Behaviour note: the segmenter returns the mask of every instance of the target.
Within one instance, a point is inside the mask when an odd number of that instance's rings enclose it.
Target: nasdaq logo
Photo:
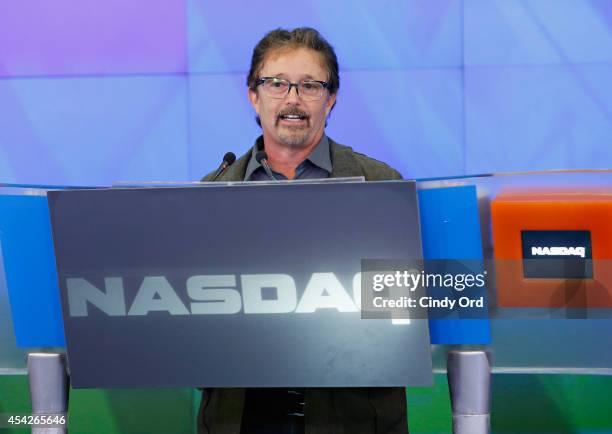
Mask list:
[[[70,317],[87,317],[92,306],[109,316],[143,316],[153,312],[163,311],[173,315],[202,315],[235,314],[241,312],[248,314],[312,313],[322,309],[334,309],[340,312],[359,312],[361,296],[361,273],[357,273],[352,280],[351,294],[347,291],[334,273],[313,273],[299,298],[294,278],[287,274],[195,275],[187,278],[184,286],[175,289],[165,276],[145,276],[131,302],[127,303],[124,278],[120,277],[105,277],[103,287],[97,287],[88,280],[80,277],[66,279],[67,298]],[[239,280],[241,290],[236,286]],[[269,297],[269,292],[273,292],[273,297]]]
[[[532,247],[531,252],[532,256],[575,256],[583,258],[587,257],[586,256],[586,247]]]

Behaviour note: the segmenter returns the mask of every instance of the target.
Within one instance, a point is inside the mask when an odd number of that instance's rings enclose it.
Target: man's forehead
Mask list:
[[[290,64],[292,68],[296,66],[302,66],[300,72],[304,75],[310,75],[318,70],[322,70],[323,73],[327,74],[326,68],[322,54],[312,49],[303,47],[283,47],[271,51],[265,55],[260,71],[266,71],[269,73],[279,74],[292,72],[296,71],[282,71],[282,69]],[[276,69],[271,72],[270,69]]]

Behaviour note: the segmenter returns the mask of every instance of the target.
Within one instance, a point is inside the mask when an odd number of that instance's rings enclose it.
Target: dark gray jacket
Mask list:
[[[404,388],[308,388],[305,393],[305,418],[306,434],[404,434],[408,433],[407,418],[406,397]],[[198,419],[198,434],[239,434],[245,396],[244,389],[204,389]],[[332,167],[331,178],[364,176],[367,181],[403,179],[400,173],[383,163],[356,152],[351,148],[337,143],[329,139]],[[248,163],[251,157],[251,149],[239,159],[216,181],[243,181]],[[202,181],[211,180],[214,172],[205,176]]]

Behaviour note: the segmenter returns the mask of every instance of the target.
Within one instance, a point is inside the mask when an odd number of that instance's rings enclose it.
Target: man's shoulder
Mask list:
[[[398,180],[403,179],[402,175],[395,169],[383,162],[356,151],[352,148],[329,139],[333,163],[335,169],[338,165],[343,166],[357,166],[363,173],[367,180],[373,181],[380,180]]]
[[[216,170],[207,174],[203,177],[201,178],[200,182],[208,182],[212,180],[213,179],[216,172]]]

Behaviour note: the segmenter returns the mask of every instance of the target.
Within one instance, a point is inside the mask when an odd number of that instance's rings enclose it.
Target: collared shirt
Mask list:
[[[295,175],[294,179],[318,179],[329,178],[332,171],[332,166],[329,141],[326,135],[323,135],[319,142],[308,157],[296,167]],[[248,163],[245,174],[244,181],[268,181],[270,180],[263,167],[256,159],[256,153],[263,148],[263,137],[259,137],[256,141],[252,149],[251,157]],[[277,180],[288,180],[286,176],[275,171],[272,171]]]

